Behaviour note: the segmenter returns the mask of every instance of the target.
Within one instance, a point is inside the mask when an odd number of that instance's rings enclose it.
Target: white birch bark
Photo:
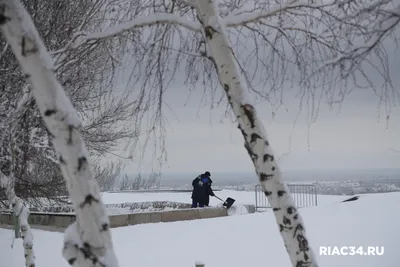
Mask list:
[[[199,20],[202,25],[204,34],[219,75],[220,82],[224,89],[232,109],[238,120],[238,127],[242,132],[245,142],[245,146],[253,162],[264,192],[272,206],[279,229],[291,261],[294,267],[318,267],[313,251],[309,245],[304,224],[299,212],[296,208],[291,194],[283,180],[280,170],[276,162],[263,125],[255,109],[250,102],[247,92],[246,84],[240,73],[227,37],[227,32],[223,23],[218,14],[217,6],[214,0],[197,0],[197,15]]]
[[[18,218],[22,237],[24,250],[25,262],[26,267],[35,267],[35,256],[33,248],[33,236],[32,231],[28,222],[29,213],[29,209],[25,206],[20,198],[16,196],[14,189],[13,176],[8,177],[0,173],[0,187],[5,188],[7,198],[9,202],[12,206],[13,212]]]
[[[61,169],[67,185],[68,190],[76,212],[76,222],[67,228],[65,234],[63,254],[70,265],[82,267],[97,266],[117,267],[118,263],[113,249],[108,218],[105,207],[101,199],[99,187],[95,179],[89,163],[87,150],[79,131],[81,122],[76,112],[56,78],[52,59],[45,47],[30,16],[19,0],[0,0],[0,25],[2,33],[12,49],[30,85],[38,107],[44,119],[46,125],[53,139],[54,147],[59,159]]]

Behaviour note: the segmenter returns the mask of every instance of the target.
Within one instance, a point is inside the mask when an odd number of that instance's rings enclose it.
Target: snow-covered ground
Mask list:
[[[177,267],[193,267],[196,260],[203,261],[207,267],[217,267],[274,266],[287,267],[291,266],[276,225],[272,211],[261,213],[193,221],[137,225],[112,229],[114,245],[121,267],[139,266],[146,267],[172,266]],[[400,260],[400,231],[397,226],[400,217],[397,212],[400,201],[400,193],[363,195],[355,202],[339,203],[344,197],[320,197],[320,206],[301,209],[311,244],[318,255],[319,246],[384,246],[384,256],[317,256],[320,267],[375,267],[379,266],[390,267],[398,267]],[[68,267],[67,263],[61,256],[63,235],[59,233],[33,230],[37,262],[36,266],[45,267]],[[24,260],[21,239],[15,242],[14,249],[10,249],[12,230],[0,229],[0,265],[7,267],[24,267]],[[140,201],[155,200],[164,200],[183,201],[184,194],[163,195],[140,194]],[[103,194],[106,203],[115,202],[134,202],[137,194]],[[236,198],[241,203],[254,203],[250,194],[247,198],[244,192],[223,191],[219,196],[224,197],[230,196]],[[165,199],[176,195],[174,199]]]

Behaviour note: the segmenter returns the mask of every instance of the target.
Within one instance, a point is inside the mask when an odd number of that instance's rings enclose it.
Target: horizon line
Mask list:
[[[400,171],[400,168],[393,168],[395,167],[388,168],[382,167],[380,168],[364,168],[344,169],[314,169],[285,169],[280,171],[283,172],[294,172],[299,171],[297,172],[310,171],[370,171],[389,170],[393,170]],[[208,170],[212,173],[219,173],[217,174],[226,173],[255,173],[255,170],[229,171],[216,171]],[[161,171],[161,174],[183,174],[196,173],[200,173],[202,172],[190,171]],[[137,174],[137,172],[124,172],[127,174]],[[153,172],[140,172],[143,174],[150,174]]]

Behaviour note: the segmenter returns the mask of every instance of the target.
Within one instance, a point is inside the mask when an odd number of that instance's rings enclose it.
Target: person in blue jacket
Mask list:
[[[193,188],[192,195],[192,208],[202,207],[209,206],[209,196],[215,196],[215,195],[212,189],[212,184],[211,175],[209,171],[204,172],[206,173],[200,175],[193,180],[192,184]]]

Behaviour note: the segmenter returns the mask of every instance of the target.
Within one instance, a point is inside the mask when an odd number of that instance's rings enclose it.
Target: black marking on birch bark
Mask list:
[[[25,57],[29,54],[32,53],[36,53],[38,51],[34,42],[29,40],[28,38],[23,36],[21,42],[21,55]],[[29,45],[30,42],[32,46],[33,47],[29,49],[27,46]]]
[[[230,88],[228,84],[224,84],[223,87],[227,95],[227,100],[228,98],[229,103],[231,103],[231,96],[229,94],[229,90]]]
[[[55,136],[54,135],[48,128],[45,124],[43,125],[47,133],[51,139],[54,139]]]
[[[232,103],[232,99],[230,95],[228,94],[227,93],[227,98],[229,103]]]
[[[26,73],[25,75],[24,73],[24,79],[28,80],[31,76],[31,75]]]
[[[264,154],[263,158],[264,162],[271,161],[271,162],[274,161],[274,156],[269,154]]]
[[[69,125],[68,128],[68,132],[69,136],[67,142],[68,145],[72,145],[72,133],[74,129],[75,128],[71,125]]]
[[[309,249],[308,245],[308,241],[306,239],[303,234],[298,234],[297,236],[297,240],[299,244],[299,250],[302,251],[308,251]]]
[[[210,26],[206,26],[204,29],[205,35],[207,39],[211,40],[213,37],[216,32],[217,34],[217,32],[214,28]]]
[[[254,107],[253,106],[249,104],[246,104],[241,106],[250,123],[252,129],[253,128],[255,127],[254,109]]]
[[[77,258],[74,257],[74,258],[69,259],[68,262],[71,266],[72,265],[76,262]]]
[[[298,219],[298,214],[297,214],[293,216],[293,219],[296,220]]]
[[[260,181],[263,182],[267,181],[272,179],[274,175],[272,174],[270,174],[260,173],[259,178],[260,176]]]
[[[294,238],[298,233],[297,234],[298,230],[300,232],[304,230],[304,227],[300,224],[298,224],[295,228],[293,236]]]
[[[27,256],[28,258],[28,254],[24,254],[25,259]]]
[[[54,109],[49,109],[45,111],[44,114],[46,116],[50,116],[56,113],[57,111]]]
[[[82,208],[86,205],[89,204],[87,205],[92,205],[93,202],[99,203],[99,200],[98,200],[93,197],[94,196],[90,194],[86,196],[84,202],[80,204],[81,209]]]
[[[0,6],[0,25],[6,24],[7,22],[11,20],[8,16],[7,18],[4,13],[5,13],[6,6],[3,4],[1,5]]]
[[[275,212],[281,210],[281,208],[273,208],[274,213]]]
[[[239,123],[238,128],[241,132],[244,138],[247,138],[247,134],[241,127]]]
[[[92,252],[91,247],[86,241],[83,245],[85,246],[81,248],[79,248],[83,255],[84,255],[85,259],[89,259],[91,260],[93,265],[95,266],[98,263],[100,266],[105,267],[105,265],[99,261],[96,255]]]
[[[286,192],[282,190],[279,190],[277,193],[278,197],[282,197]]]
[[[309,267],[310,266],[310,262],[306,262],[299,260],[301,261],[297,261],[296,266],[297,267]]]
[[[275,171],[276,168],[274,167],[276,166],[272,166],[271,169],[273,171]]]
[[[273,194],[272,193],[271,191],[270,191],[265,191],[264,193],[266,197],[267,195],[267,197]]]
[[[291,220],[285,216],[283,216],[283,224],[287,225],[291,225]]]
[[[304,258],[307,262],[309,259],[309,257],[307,253],[305,251],[304,254]]]
[[[107,223],[105,223],[101,225],[101,231],[107,231],[109,228],[109,224]]]
[[[291,230],[294,228],[290,226],[285,226],[281,224],[279,224],[280,232],[282,232],[286,229],[287,230]]]
[[[291,206],[287,208],[287,213],[289,214],[293,214],[296,210],[297,209]]]
[[[251,135],[251,139],[250,142],[252,143],[257,141],[257,139],[262,139],[262,137],[256,133],[252,133]]]
[[[80,248],[80,250],[84,256],[86,258],[84,259],[90,258],[91,254],[90,247],[86,247],[85,244],[87,244],[86,242],[84,245],[84,247]]]
[[[257,160],[258,159],[258,155],[257,155],[254,153],[252,151],[250,147],[247,143],[246,141],[245,146],[245,147],[248,153],[253,161],[253,162]]]
[[[228,92],[230,88],[228,84],[225,84],[223,85],[225,92]]]
[[[83,166],[87,164],[87,158],[83,156],[81,157],[79,157],[78,160],[78,166],[77,170],[79,171],[81,170]]]
[[[204,26],[204,23],[198,12],[197,11],[196,17],[198,21],[199,21],[202,26]]]
[[[59,159],[60,163],[66,165],[66,163],[62,156],[60,156]]]
[[[210,56],[206,57],[212,62],[216,71],[218,71],[218,68],[216,62],[214,58]]]
[[[269,143],[266,139],[265,141],[265,145],[268,146],[269,146]]]

